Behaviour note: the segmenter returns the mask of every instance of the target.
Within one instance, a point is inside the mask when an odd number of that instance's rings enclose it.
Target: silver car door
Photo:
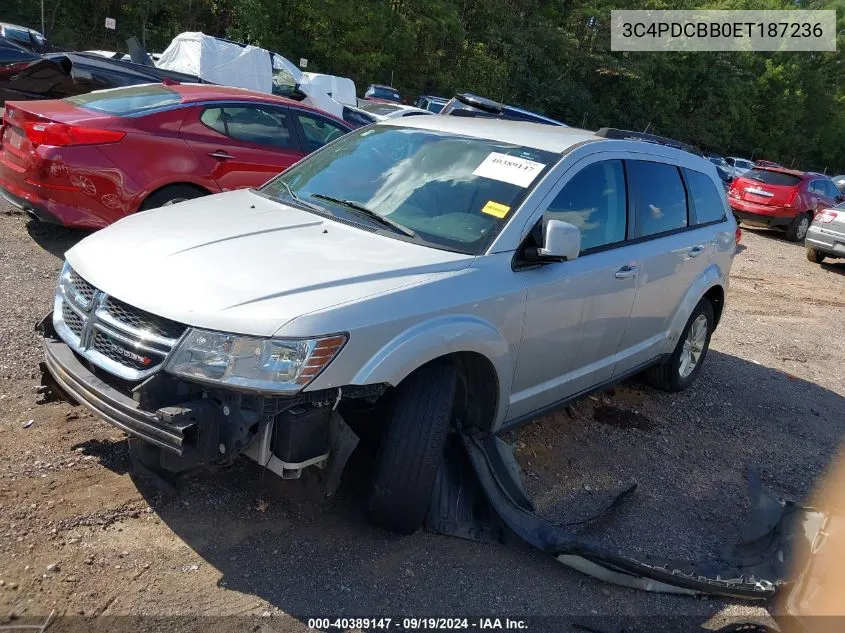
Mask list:
[[[632,257],[641,260],[637,293],[630,321],[624,336],[614,374],[618,376],[636,370],[663,352],[671,321],[687,291],[708,265],[716,230],[713,225],[698,226],[690,215],[690,207],[681,168],[654,157],[653,161],[635,160],[625,162],[629,178],[634,230]]]
[[[544,218],[557,218],[574,224],[582,230],[582,247],[579,257],[571,261],[542,265],[524,271],[527,293],[522,339],[515,371],[508,420],[514,420],[546,407],[610,378],[618,350],[635,298],[637,262],[632,261],[625,246],[627,231],[627,201],[623,160],[601,160],[599,154],[584,159],[550,193],[543,205]],[[541,220],[534,231],[536,240],[541,239]]]

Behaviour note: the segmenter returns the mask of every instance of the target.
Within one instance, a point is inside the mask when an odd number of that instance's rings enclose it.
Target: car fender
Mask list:
[[[690,286],[680,302],[671,320],[663,352],[670,355],[674,349],[693,310],[700,300],[712,288],[719,285],[724,291],[727,287],[727,283],[719,267],[715,264],[711,264],[702,272]]]
[[[488,321],[472,315],[445,315],[415,325],[396,336],[375,353],[361,368],[352,380],[352,384],[372,384],[385,383],[395,386],[417,368],[437,358],[459,352],[475,352],[485,357],[493,364],[498,378],[499,404],[496,419],[504,412],[501,403],[508,403],[513,367],[510,347],[498,329]]]

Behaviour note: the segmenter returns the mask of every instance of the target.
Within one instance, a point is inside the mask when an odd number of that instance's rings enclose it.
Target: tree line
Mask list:
[[[73,49],[126,50],[125,38],[137,35],[150,52],[162,51],[177,33],[194,30],[262,46],[293,60],[308,59],[308,70],[352,77],[361,92],[371,82],[391,83],[409,98],[423,93],[450,96],[464,90],[531,109],[576,126],[594,129],[605,126],[647,131],[675,138],[713,152],[778,161],[787,166],[836,174],[845,172],[845,94],[839,78],[843,68],[842,35],[836,53],[622,53],[610,51],[610,10],[624,8],[841,9],[845,0],[687,0],[665,1],[595,0],[44,0],[45,34],[58,45]],[[41,29],[41,6],[39,0],[6,0],[0,19]],[[837,11],[838,33],[845,33],[845,13]],[[105,17],[116,18],[116,31],[104,29]]]

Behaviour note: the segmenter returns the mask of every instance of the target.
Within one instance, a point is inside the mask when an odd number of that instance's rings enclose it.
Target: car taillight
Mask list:
[[[125,137],[125,132],[103,129],[84,127],[55,122],[46,122],[32,121],[24,123],[24,130],[27,137],[33,145],[68,146],[114,143],[119,141]]]
[[[798,187],[794,187],[788,199],[787,198],[786,206],[793,206],[795,202],[799,192],[799,188]]]
[[[738,244],[740,243],[742,235],[742,230],[738,225],[735,231],[735,243]]]
[[[728,191],[727,196],[733,198],[738,199],[741,197],[738,189],[739,188],[734,185],[732,185],[730,189]]]
[[[834,221],[838,216],[838,212],[829,209],[819,213],[815,216],[814,221],[821,223],[830,223]]]

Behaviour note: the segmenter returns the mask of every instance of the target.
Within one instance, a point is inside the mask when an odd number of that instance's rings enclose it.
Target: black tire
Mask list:
[[[672,354],[667,361],[648,369],[645,375],[647,382],[656,388],[670,392],[676,392],[685,389],[694,381],[701,369],[706,357],[715,321],[713,308],[709,299],[703,297],[693,311],[679,338],[677,345]],[[687,336],[693,324],[700,315],[704,315],[707,323],[706,337],[703,348],[697,363],[690,374],[683,377],[680,372],[681,359]]]
[[[437,472],[440,465],[454,405],[457,379],[457,370],[451,362],[431,362],[419,369],[403,381],[397,388],[386,420],[386,424],[377,455],[368,502],[368,519],[374,524],[387,530],[403,534],[411,534],[419,528],[426,516]]]
[[[789,241],[794,242],[801,242],[805,237],[808,229],[812,221],[812,216],[808,213],[797,215],[786,229],[786,236]]]
[[[817,250],[809,247],[807,247],[806,252],[807,260],[813,263],[821,264],[825,258],[825,255]]]
[[[167,186],[161,189],[148,196],[141,206],[139,210],[144,211],[183,201],[192,199],[207,195],[207,193],[196,187],[178,184]]]

